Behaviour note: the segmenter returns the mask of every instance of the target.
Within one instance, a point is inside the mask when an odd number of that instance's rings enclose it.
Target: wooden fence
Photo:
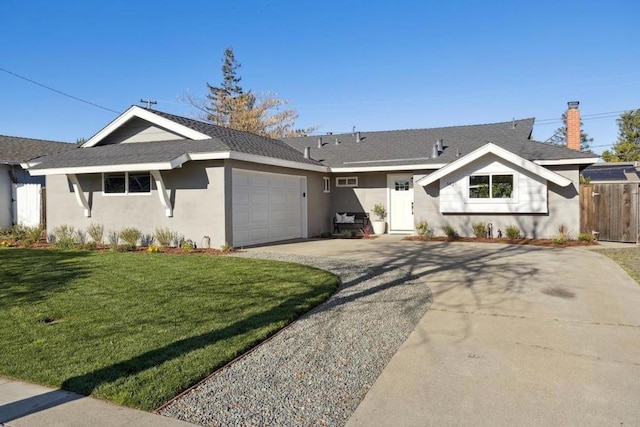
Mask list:
[[[638,183],[605,183],[601,184],[594,184],[582,185],[580,189],[581,224],[580,229],[582,233],[595,234],[598,240],[624,242],[637,242],[639,237],[640,225]]]

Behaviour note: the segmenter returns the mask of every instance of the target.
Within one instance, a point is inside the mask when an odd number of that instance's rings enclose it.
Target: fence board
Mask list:
[[[597,232],[598,240],[626,242],[637,242],[640,223],[639,211],[640,207],[638,191],[639,187],[637,183],[601,183],[581,186],[580,193],[581,219],[581,232],[586,233]]]

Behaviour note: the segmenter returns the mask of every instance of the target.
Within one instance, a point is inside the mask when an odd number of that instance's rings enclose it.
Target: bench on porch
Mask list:
[[[334,233],[339,233],[343,230],[348,229],[361,229],[370,224],[369,214],[365,212],[347,212],[345,213],[336,213],[333,217]]]

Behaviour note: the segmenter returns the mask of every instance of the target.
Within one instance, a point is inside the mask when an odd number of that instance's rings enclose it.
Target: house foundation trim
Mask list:
[[[150,172],[154,179],[159,198],[161,203],[165,209],[165,214],[168,218],[173,216],[173,209],[170,202],[170,199],[167,193],[166,187],[164,183],[163,178],[159,170],[151,170]]]
[[[75,174],[67,174],[66,177],[71,182],[78,204],[83,208],[84,212],[84,216],[88,218],[91,217],[91,210],[90,206],[78,179]]]

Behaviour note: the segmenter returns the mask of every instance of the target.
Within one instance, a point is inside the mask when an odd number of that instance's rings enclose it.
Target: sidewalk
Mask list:
[[[103,426],[107,427],[124,426],[184,427],[194,425],[179,420],[134,409],[119,406],[89,397],[66,391],[0,378],[0,426],[31,427],[48,427]]]

